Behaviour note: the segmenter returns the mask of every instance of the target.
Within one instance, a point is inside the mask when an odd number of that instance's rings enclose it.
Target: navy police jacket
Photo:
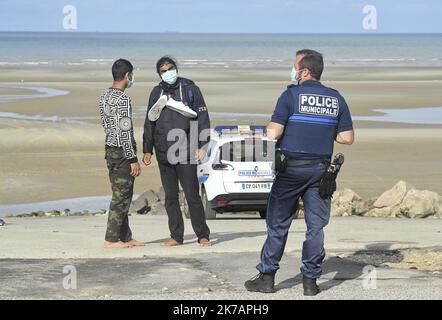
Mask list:
[[[351,115],[348,107],[343,97],[335,90],[322,85],[319,81],[312,80],[308,80],[300,85],[292,85],[288,86],[286,91],[282,93],[278,101],[271,121],[285,126],[285,130],[279,142],[281,149],[285,156],[295,159],[316,159],[332,156],[334,141],[337,133],[353,129]]]

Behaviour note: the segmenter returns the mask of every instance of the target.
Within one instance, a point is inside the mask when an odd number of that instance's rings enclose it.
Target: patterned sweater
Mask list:
[[[134,136],[132,121],[132,111],[130,98],[121,90],[114,88],[110,88],[104,92],[99,101],[99,106],[102,123],[106,136],[105,141],[105,146],[116,147],[120,147],[123,149],[124,157],[130,160],[131,163],[137,162],[136,151],[136,144]]]

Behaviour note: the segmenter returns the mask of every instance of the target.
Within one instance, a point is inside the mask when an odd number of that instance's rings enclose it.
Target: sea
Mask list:
[[[313,48],[323,53],[326,65],[333,66],[442,66],[442,34],[193,34],[171,33],[91,33],[69,32],[0,32],[0,68],[17,67],[51,67],[109,65],[117,58],[124,57],[132,61],[135,67],[143,68],[152,67],[157,59],[164,55],[170,55],[176,58],[180,64],[190,67],[219,68],[286,68],[291,65],[296,51],[303,48]]]

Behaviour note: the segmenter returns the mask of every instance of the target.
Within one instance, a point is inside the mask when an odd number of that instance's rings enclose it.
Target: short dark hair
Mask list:
[[[112,73],[114,81],[119,81],[123,80],[127,72],[132,73],[133,69],[133,67],[131,63],[127,60],[123,59],[120,58],[113,63],[112,69]]]
[[[312,77],[317,80],[320,80],[324,67],[323,57],[320,53],[313,50],[312,51],[311,49],[312,53],[308,53],[303,56],[299,63],[299,68],[300,70],[304,69],[308,69],[309,70]]]
[[[159,75],[160,73],[160,69],[163,65],[167,64],[171,64],[176,68],[174,69],[178,69],[176,61],[172,57],[168,56],[163,56],[157,61],[156,66],[156,70]]]
[[[310,49],[301,49],[296,52],[296,56],[300,55],[317,54],[321,55],[320,53],[314,50]]]

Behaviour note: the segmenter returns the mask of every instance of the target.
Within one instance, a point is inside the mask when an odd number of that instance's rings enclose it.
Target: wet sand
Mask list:
[[[103,148],[104,134],[99,121],[97,101],[103,90],[111,85],[109,71],[101,69],[93,70],[68,68],[48,70],[44,69],[2,70],[0,84],[23,86],[44,87],[70,91],[70,95],[47,98],[0,102],[0,112],[11,112],[31,116],[55,116],[80,119],[84,124],[47,121],[20,120],[0,118],[0,204],[22,203],[80,197],[110,195],[110,188],[105,165]],[[356,141],[352,147],[336,145],[335,152],[345,152],[346,161],[339,177],[338,187],[351,188],[364,197],[377,196],[400,179],[408,181],[420,189],[427,189],[442,193],[442,126],[355,121]],[[361,116],[378,114],[371,109],[388,108],[412,108],[437,107],[442,105],[442,68],[330,68],[324,75],[324,84],[337,89],[345,96],[353,115]],[[253,119],[253,113],[271,114],[277,99],[288,83],[288,70],[263,69],[259,70],[189,69],[182,68],[181,74],[194,80],[201,88],[210,111],[250,113]],[[139,148],[138,157],[142,158],[142,125],[144,121],[144,110],[149,92],[159,80],[152,70],[136,70],[136,85],[127,92],[132,98],[135,114],[135,133]],[[149,167],[142,167],[142,174],[135,183],[135,193],[141,193],[147,189],[159,189],[160,180],[157,166],[155,162]],[[28,91],[1,87],[0,94],[28,95]],[[258,117],[253,120],[253,124],[264,124],[269,120],[264,117]],[[227,122],[214,117],[213,126]],[[249,119],[241,119],[240,123],[250,123]]]

